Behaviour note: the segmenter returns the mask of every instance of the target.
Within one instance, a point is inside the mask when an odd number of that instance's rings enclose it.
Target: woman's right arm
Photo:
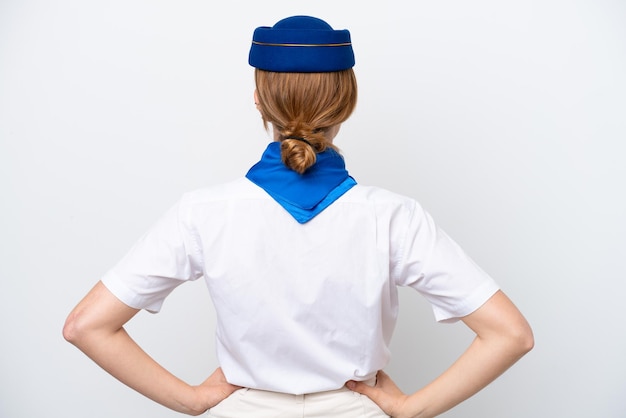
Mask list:
[[[63,337],[77,347],[106,371],[125,384],[151,399],[173,410],[191,415],[199,415],[215,405],[239,388],[227,382],[220,368],[216,369],[214,373],[200,385],[192,386],[177,378],[161,366],[136,344],[122,327],[139,311],[126,305],[114,296],[102,283],[98,282],[94,287],[73,310],[68,317],[63,329]]]
[[[476,338],[455,363],[431,383],[411,395],[405,395],[384,372],[380,372],[375,387],[370,387],[361,382],[347,382],[348,388],[368,396],[392,417],[405,418],[431,418],[439,415],[472,396],[493,381],[531,349],[535,343],[531,328],[521,313],[502,291],[498,291],[484,305],[462,319],[465,324],[476,333]]]

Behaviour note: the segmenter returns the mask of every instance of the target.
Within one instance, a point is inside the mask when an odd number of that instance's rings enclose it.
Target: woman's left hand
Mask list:
[[[212,408],[242,387],[228,383],[220,366],[201,384],[194,387],[199,397],[205,405],[206,409]]]

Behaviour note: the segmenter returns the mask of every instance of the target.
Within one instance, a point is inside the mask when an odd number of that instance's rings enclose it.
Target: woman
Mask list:
[[[348,173],[333,140],[356,105],[357,89],[353,71],[354,57],[348,30],[334,30],[323,20],[306,16],[294,16],[255,30],[248,62],[255,68],[255,101],[266,127],[272,127],[274,140],[243,179],[185,194],[111,271],[104,276],[68,316],[63,335],[116,378],[146,396],[176,411],[197,415],[209,410],[210,417],[328,417],[434,417],[478,392],[532,348],[533,336],[525,319],[489,276],[473,263],[414,200],[377,188],[361,186]],[[200,385],[192,386],[171,375],[135,344],[123,327],[141,308],[156,313],[167,295],[179,284],[202,277],[206,280],[217,314],[216,344],[220,367]],[[465,353],[436,380],[411,395],[404,395],[383,371],[389,360],[389,343],[397,315],[397,286],[412,286],[431,302],[437,321],[463,321],[477,336]]]

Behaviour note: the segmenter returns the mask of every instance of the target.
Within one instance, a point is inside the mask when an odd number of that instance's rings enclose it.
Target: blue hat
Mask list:
[[[249,65],[266,71],[281,72],[328,72],[344,70],[354,66],[355,61],[349,30],[335,30],[326,22],[318,18],[307,16],[292,16],[279,21],[272,27],[259,27],[254,31],[251,49],[249,55]]]

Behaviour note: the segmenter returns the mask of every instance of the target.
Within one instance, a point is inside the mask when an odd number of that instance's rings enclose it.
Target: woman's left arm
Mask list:
[[[67,318],[63,331],[64,338],[76,346],[105,370],[122,382],[153,400],[171,409],[191,415],[199,415],[225,398],[239,388],[228,383],[219,367],[205,382],[197,386],[192,386],[177,378],[160,365],[135,343],[122,326],[139,311],[126,305],[114,296],[102,283],[98,282],[95,286],[74,309]]]
[[[534,342],[532,331],[526,320],[516,307],[502,291],[498,291],[482,306],[461,320],[476,333],[476,337],[468,348],[457,360],[454,364],[432,382],[411,395],[404,395],[386,374],[382,373],[375,387],[370,387],[362,383],[349,382],[348,387],[369,397],[387,413],[393,417],[434,417],[448,410],[481,390],[505,371],[525,354],[532,349]]]

